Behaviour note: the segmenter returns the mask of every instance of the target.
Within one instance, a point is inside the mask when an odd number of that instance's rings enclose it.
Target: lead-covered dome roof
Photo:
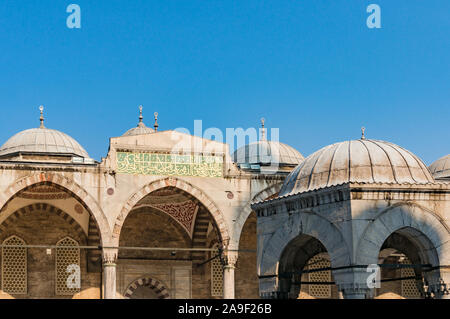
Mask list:
[[[439,178],[450,178],[450,154],[447,155],[439,159],[433,163],[429,166],[429,169],[434,178],[438,179]]]
[[[232,157],[234,162],[242,166],[243,164],[250,165],[260,165],[264,166],[269,165],[293,167],[303,162],[304,156],[298,151],[289,145],[276,141],[268,141],[266,138],[265,119],[262,117],[261,122],[262,127],[260,130],[261,137],[259,141],[253,142],[239,148],[233,153]]]
[[[238,164],[253,164],[268,165],[272,164],[289,165],[295,166],[303,162],[304,156],[299,151],[288,145],[280,142],[261,140],[238,148],[233,154],[233,161]]]
[[[25,130],[18,133],[11,137],[0,149],[0,157],[12,157],[19,154],[54,155],[58,155],[80,157],[88,159],[89,155],[77,141],[65,133],[44,127],[43,106],[40,107],[41,114],[40,119],[40,127]]]
[[[71,155],[85,158],[89,158],[88,154],[78,142],[68,135],[62,132],[56,130],[44,128],[36,128],[32,129],[28,129],[18,133],[9,139],[0,149],[0,157],[20,153],[50,154],[61,155]]]
[[[401,184],[405,183],[416,184],[425,184],[434,182],[432,175],[426,166],[416,155],[401,147],[392,143],[383,141],[361,139],[341,142],[324,147],[308,157],[288,175],[280,192],[280,196],[292,195],[298,193],[328,187],[350,182],[361,183],[392,183]]]

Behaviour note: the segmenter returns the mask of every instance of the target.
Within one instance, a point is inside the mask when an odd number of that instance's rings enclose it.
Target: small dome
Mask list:
[[[438,179],[439,178],[450,178],[450,154],[439,159],[433,163],[429,166],[429,169],[434,178]]]
[[[69,155],[86,158],[90,158],[88,154],[78,142],[71,137],[59,131],[42,127],[40,128],[29,129],[18,133],[9,139],[0,149],[0,157],[3,157],[20,153],[63,155]]]
[[[144,123],[139,123],[143,125],[138,125],[137,127],[130,129],[125,133],[124,132],[123,136],[132,136],[146,134],[154,133],[155,131],[151,128],[147,127]]]
[[[137,126],[128,130],[123,136],[132,136],[146,134],[154,133],[156,131],[146,126],[143,121],[143,117],[142,113],[143,109],[142,104],[139,108],[140,115],[139,116],[139,122]],[[156,122],[157,114],[157,113],[155,113],[155,120]]]
[[[236,150],[233,154],[233,161],[238,164],[254,164],[267,165],[274,164],[295,166],[301,163],[304,159],[303,155],[295,149],[290,146],[280,142],[269,141],[265,140],[260,140],[260,141],[248,144]]]
[[[304,162],[295,168],[286,179],[280,192],[280,196],[292,195],[298,193],[351,182],[370,183],[393,183],[400,184],[404,183],[417,184],[433,183],[434,179],[425,165],[417,156],[397,145],[384,141],[360,139],[333,144],[323,148],[306,158]]]

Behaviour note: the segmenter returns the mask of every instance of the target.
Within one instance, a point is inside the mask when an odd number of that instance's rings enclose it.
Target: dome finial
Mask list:
[[[143,107],[141,104],[139,107],[139,120],[138,127],[142,127],[145,126],[143,122]]]
[[[155,112],[154,115],[155,120],[154,129],[156,133],[157,131],[159,126],[157,121],[158,119],[158,112]]]
[[[43,114],[44,108],[42,104],[39,108],[40,112],[40,128],[45,128],[44,123],[44,118]]]
[[[262,125],[261,132],[261,140],[264,141],[266,140],[265,131],[265,118],[261,118],[261,127]]]
[[[364,140],[365,138],[365,127],[361,127],[362,137],[361,135],[361,140]]]

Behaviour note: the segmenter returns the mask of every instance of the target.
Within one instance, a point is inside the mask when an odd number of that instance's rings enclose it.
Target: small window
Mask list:
[[[57,242],[56,257],[56,295],[73,295],[81,290],[79,283],[81,282],[80,273],[80,249],[78,248],[78,242],[68,237],[67,237]]]
[[[27,245],[22,239],[16,236],[12,236],[3,241],[2,254],[2,289],[5,293],[12,294],[27,294],[27,251],[26,247],[19,247]],[[12,246],[10,247],[4,247],[6,246]]]
[[[211,261],[211,296],[216,297],[222,297],[223,295],[223,268],[220,257],[217,257]],[[211,252],[211,258],[215,257],[218,253],[217,251],[213,251],[215,252]],[[218,245],[217,244],[212,247],[213,248],[218,249]]]

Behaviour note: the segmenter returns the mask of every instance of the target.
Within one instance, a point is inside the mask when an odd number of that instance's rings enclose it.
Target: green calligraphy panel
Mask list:
[[[218,177],[223,177],[223,158],[219,156],[183,155],[175,154],[137,153],[129,152],[117,152],[117,168],[118,173],[126,174],[141,175],[176,176]]]

